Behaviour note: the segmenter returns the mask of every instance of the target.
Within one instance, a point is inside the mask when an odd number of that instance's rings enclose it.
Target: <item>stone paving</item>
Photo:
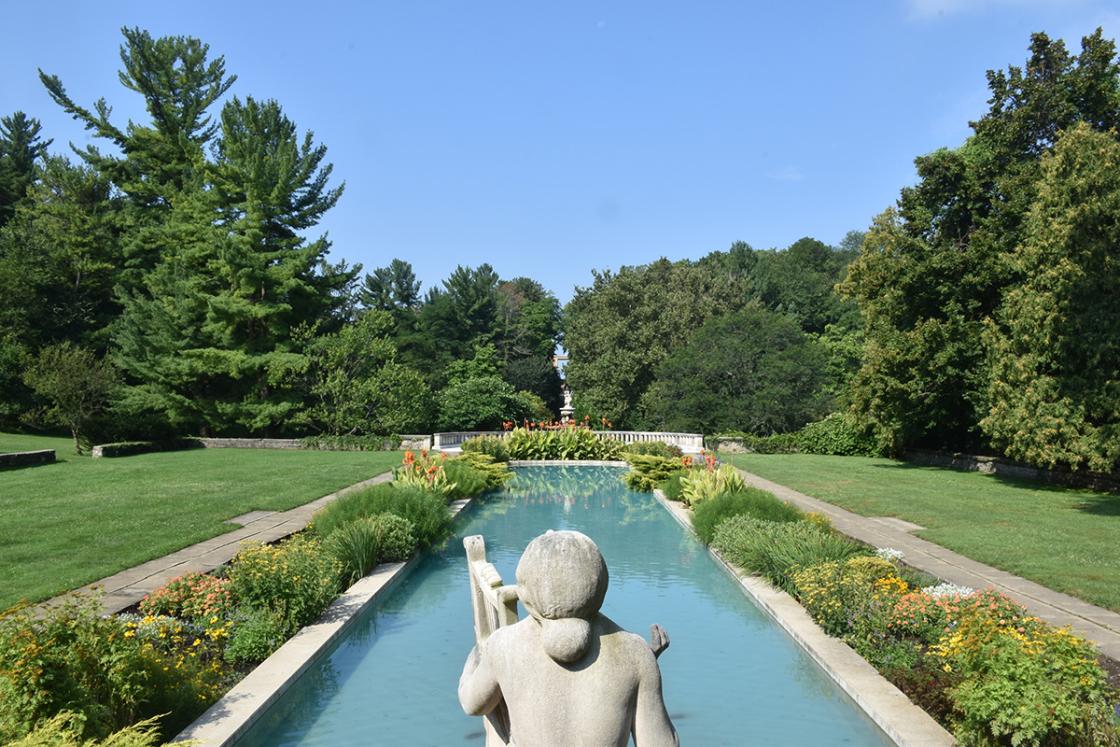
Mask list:
[[[1101,653],[1113,660],[1120,662],[1120,614],[1094,605],[1001,570],[975,561],[911,534],[923,527],[891,517],[865,517],[783,486],[743,470],[738,470],[748,484],[766,490],[806,511],[813,511],[826,515],[838,531],[875,547],[891,547],[903,552],[906,564],[949,582],[978,589],[991,587],[1022,604],[1032,614],[1054,625],[1069,626],[1076,632],[1095,643]]]
[[[226,523],[241,524],[240,528],[122,571],[80,588],[76,592],[88,592],[99,587],[104,593],[102,600],[103,614],[113,614],[126,609],[137,603],[146,595],[174,578],[190,572],[209,572],[230,561],[246,541],[273,542],[304,529],[316,511],[337,498],[349,492],[391,480],[392,472],[386,472],[287,511],[253,511],[230,520]],[[61,604],[75,592],[70,592],[47,601],[46,605]]]

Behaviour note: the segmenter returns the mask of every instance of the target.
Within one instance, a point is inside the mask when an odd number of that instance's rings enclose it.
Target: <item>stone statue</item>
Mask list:
[[[515,744],[519,747],[539,747],[580,745],[625,747],[632,735],[637,747],[680,745],[664,704],[657,656],[668,646],[668,637],[659,626],[653,626],[653,645],[626,631],[599,612],[607,590],[608,574],[605,562],[591,538],[574,531],[549,532],[534,539],[525,550],[516,569],[517,587],[503,586],[494,568],[478,556],[485,549],[480,536],[465,539],[471,573],[478,643],[468,656],[459,684],[459,700],[467,714],[488,716],[488,744]],[[517,596],[529,616],[514,623]],[[493,605],[487,612],[486,599]]]

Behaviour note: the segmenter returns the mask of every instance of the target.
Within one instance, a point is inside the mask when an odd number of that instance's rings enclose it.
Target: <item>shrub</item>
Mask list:
[[[225,649],[224,656],[230,663],[241,665],[263,661],[282,645],[290,635],[282,613],[273,610],[245,608],[239,614],[234,623],[233,632]]]
[[[273,612],[279,616],[285,634],[289,636],[316,619],[335,597],[339,587],[340,564],[333,556],[324,550],[317,539],[301,535],[296,535],[284,542],[276,545],[251,544],[241,550],[231,563],[229,574],[231,589],[239,603],[252,609]]]
[[[208,621],[211,617],[217,617],[221,620],[229,619],[235,606],[229,580],[201,573],[188,573],[171,581],[147,595],[139,604],[140,611],[146,615],[170,615],[190,620]]]
[[[842,562],[832,561],[793,570],[792,577],[796,596],[817,623],[829,634],[843,638],[865,656],[884,643],[888,630],[887,621],[899,597],[908,590],[906,583],[898,576],[892,563],[879,557],[855,556]]]
[[[41,723],[27,735],[8,744],[8,747],[158,747],[162,742],[158,725],[158,717],[144,720],[108,735],[102,740],[87,740],[83,737],[84,717],[72,711],[63,711]]]
[[[446,496],[452,494],[456,488],[456,484],[449,479],[444,466],[447,456],[441,453],[437,456],[423,450],[417,455],[410,450],[405,452],[400,466],[394,470],[394,481],[402,485],[416,487]]]
[[[507,439],[507,444],[511,458],[531,460],[616,460],[621,453],[622,446],[620,442],[601,436],[588,428],[578,427],[565,427],[560,429],[531,431],[524,428],[513,429]]]
[[[685,474],[682,470],[671,475],[661,484],[660,488],[669,500],[681,501],[682,497],[683,487],[682,488],[681,480]]]
[[[869,435],[846,415],[841,413],[833,413],[819,421],[808,424],[794,434],[793,440],[797,450],[803,453],[845,456],[882,456],[881,449],[877,446],[874,438]]]
[[[510,458],[509,450],[503,437],[497,436],[477,436],[463,441],[461,448],[464,453],[479,453],[488,455],[496,462],[508,462]]]
[[[451,535],[452,523],[445,499],[426,490],[414,487],[400,486],[391,483],[379,485],[342,495],[314,515],[312,525],[316,534],[322,537],[327,537],[344,524],[362,517],[388,513],[403,517],[412,523],[418,546],[423,549],[438,545]]]
[[[794,586],[790,575],[793,570],[835,560],[843,560],[856,555],[867,554],[866,550],[856,543],[832,533],[825,532],[807,522],[776,522],[740,515],[726,520],[717,527],[712,544],[731,562],[750,572],[757,573],[784,590],[794,593]]]
[[[399,448],[402,440],[400,436],[392,435],[333,435],[324,434],[302,438],[301,442],[303,449],[331,451],[390,451]]]
[[[1111,693],[1093,645],[1064,629],[1058,629],[1029,618],[1009,621],[981,605],[962,616],[955,628],[946,630],[940,641],[929,650],[944,669],[962,678],[948,694],[954,708],[950,718],[955,735],[961,745],[1008,744],[1119,745],[1120,741],[1110,700]]]
[[[650,492],[669,477],[683,469],[680,458],[672,458],[650,455],[624,454],[631,469],[623,476],[623,480],[631,489],[641,492]]]
[[[81,737],[102,737],[140,720],[164,714],[161,733],[172,735],[200,714],[224,690],[226,674],[216,656],[216,647],[204,638],[189,638],[201,642],[187,650],[175,646],[183,641],[170,640],[158,642],[136,634],[137,623],[114,617],[101,617],[99,599],[93,595],[35,613],[25,609],[0,616],[0,742],[7,743],[27,735],[36,725],[66,710],[82,717]]]
[[[712,543],[717,526],[730,517],[740,515],[747,515],[760,519],[779,522],[799,521],[804,515],[795,507],[782,501],[766,491],[748,487],[742,491],[722,494],[699,503],[693,511],[692,520],[693,527],[702,541],[708,545]]]
[[[464,452],[462,456],[448,460],[444,464],[447,479],[456,485],[455,495],[462,497],[473,497],[501,486],[513,475],[505,462],[496,462],[489,455],[477,452]]]
[[[633,455],[648,455],[679,460],[683,454],[681,448],[675,445],[671,445],[663,441],[647,441],[645,442],[637,442],[624,445],[622,450],[624,454]]]
[[[706,468],[699,468],[691,470],[681,478],[682,494],[682,500],[687,504],[694,507],[705,500],[724,493],[745,491],[746,486],[742,478],[734,467],[726,464],[716,467],[710,461]]]

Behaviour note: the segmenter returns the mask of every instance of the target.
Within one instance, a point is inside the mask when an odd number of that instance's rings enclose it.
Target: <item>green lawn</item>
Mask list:
[[[96,460],[75,456],[70,439],[0,434],[0,452],[55,448],[59,463],[0,472],[0,610],[21,600],[38,601],[236,528],[223,521],[252,510],[286,510],[385,471],[399,463],[399,452],[331,452],[236,449],[201,449]]]
[[[1101,606],[1120,611],[1120,496],[1056,487],[1028,481],[914,465],[885,459],[807,455],[764,455],[748,454],[724,457],[737,466],[788,487],[864,515],[898,517],[927,527],[916,534],[967,556]]]

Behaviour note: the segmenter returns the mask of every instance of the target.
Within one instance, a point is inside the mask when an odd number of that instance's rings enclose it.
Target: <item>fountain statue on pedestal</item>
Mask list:
[[[608,574],[605,562],[593,541],[577,531],[548,532],[534,539],[525,550],[516,569],[517,586],[504,586],[494,566],[485,561],[485,547],[481,536],[466,537],[477,643],[468,656],[459,684],[459,700],[467,714],[487,716],[487,744],[526,747],[585,745],[625,747],[632,735],[637,747],[680,744],[664,705],[657,657],[668,645],[668,637],[659,626],[653,626],[653,644],[622,629],[599,612],[607,590]],[[516,601],[519,597],[529,617],[517,621]]]

